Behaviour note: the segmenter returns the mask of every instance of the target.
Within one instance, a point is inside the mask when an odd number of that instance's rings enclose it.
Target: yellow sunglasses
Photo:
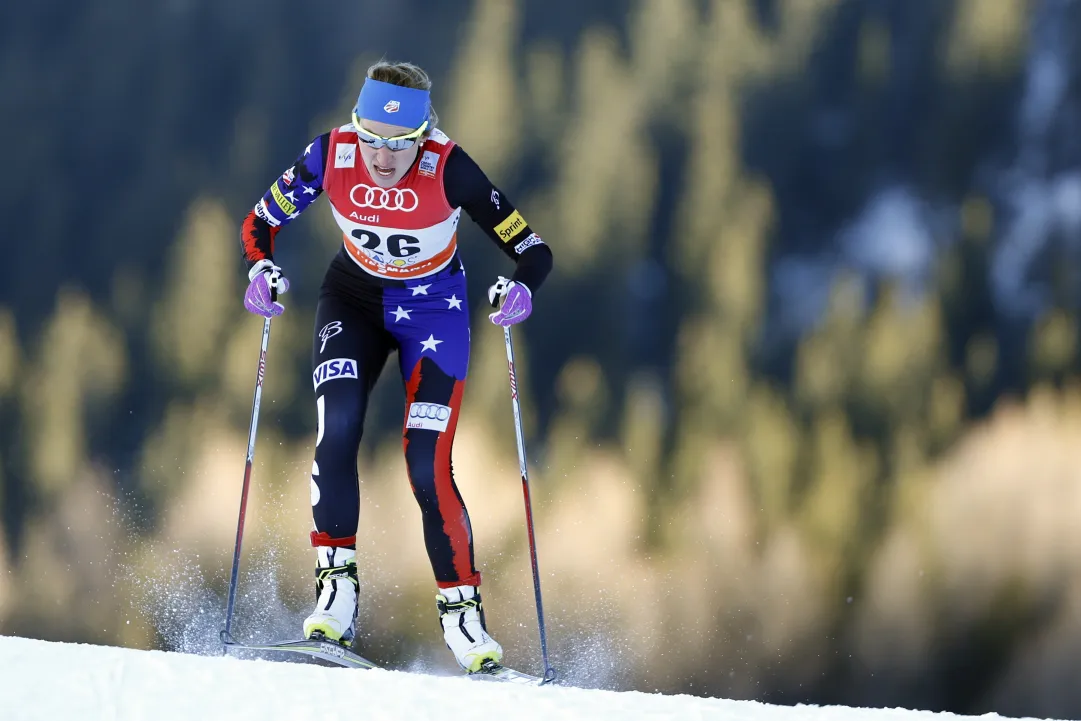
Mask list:
[[[413,146],[428,127],[428,120],[424,121],[419,128],[406,134],[392,137],[386,137],[374,134],[363,129],[359,118],[354,110],[352,115],[353,123],[359,140],[375,150],[386,146],[392,151],[400,151]]]

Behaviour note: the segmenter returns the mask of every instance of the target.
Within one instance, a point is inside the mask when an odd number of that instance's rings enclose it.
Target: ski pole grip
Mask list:
[[[492,307],[498,309],[502,300],[506,297],[511,280],[499,275],[497,282],[490,287],[488,293],[489,300]]]

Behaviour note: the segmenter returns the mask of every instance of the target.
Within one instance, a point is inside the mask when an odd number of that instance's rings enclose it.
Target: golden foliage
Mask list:
[[[18,337],[16,333],[15,320],[13,313],[7,308],[0,307],[0,399],[9,396],[13,391],[20,373],[21,356]]]
[[[155,337],[155,350],[160,366],[169,369],[169,376],[182,384],[196,384],[215,373],[228,322],[235,314],[236,299],[242,292],[238,278],[240,266],[235,237],[235,225],[220,202],[199,199],[194,202],[187,215],[185,226],[172,246],[166,264],[168,270],[165,287],[156,305],[151,327]]]
[[[1000,73],[1012,67],[1023,47],[1024,33],[1027,25],[1026,18],[1030,11],[1031,0],[1003,0],[990,4],[977,0],[960,0],[953,22],[954,33],[949,42],[946,69],[951,75],[978,72]]]
[[[87,412],[110,401],[121,389],[127,372],[127,353],[121,333],[78,291],[64,290],[58,294],[56,310],[20,380],[20,403],[25,420],[32,473],[37,487],[47,495],[59,494],[70,486],[87,460],[86,429]]]

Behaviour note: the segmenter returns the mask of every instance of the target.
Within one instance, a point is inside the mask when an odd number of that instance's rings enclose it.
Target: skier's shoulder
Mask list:
[[[445,147],[449,149],[455,146],[455,143],[440,129],[437,127],[432,129],[428,137],[429,141],[439,146]]]
[[[326,136],[331,137],[337,137],[343,135],[349,135],[356,136],[356,128],[351,122],[342,125],[326,133]]]

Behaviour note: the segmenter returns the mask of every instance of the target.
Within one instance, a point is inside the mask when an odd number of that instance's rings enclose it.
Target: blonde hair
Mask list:
[[[369,67],[366,74],[368,78],[375,80],[409,88],[430,91],[432,84],[430,79],[426,72],[418,66],[408,62],[392,62],[381,60]],[[427,138],[438,124],[438,116],[434,108],[430,106],[429,111],[428,127],[423,136]]]

